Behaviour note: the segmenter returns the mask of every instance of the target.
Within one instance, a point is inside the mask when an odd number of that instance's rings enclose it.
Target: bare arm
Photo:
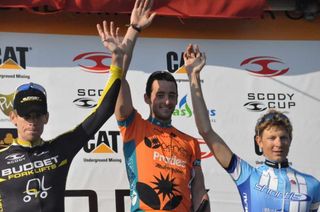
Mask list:
[[[200,135],[201,135],[207,144],[209,148],[215,157],[222,167],[227,168],[229,165],[233,154],[229,147],[225,143],[221,137],[212,129],[208,115],[207,108],[203,96],[200,80],[200,72],[204,66],[206,61],[205,54],[200,52],[198,47],[196,46],[189,45],[186,50],[184,54],[185,68],[188,74],[190,84],[192,103],[194,110],[196,124]]]
[[[122,120],[128,117],[132,112],[134,108],[133,107],[130,89],[129,85],[125,77],[130,64],[135,44],[140,31],[148,27],[152,22],[156,14],[154,13],[150,14],[150,10],[152,6],[153,2],[152,0],[136,0],[131,16],[130,21],[130,26],[128,29],[123,41],[123,45],[127,46],[127,50],[124,56],[123,67],[124,71],[122,83],[116,106],[115,113],[117,120]]]
[[[194,211],[197,211],[199,208],[201,203],[204,199],[208,201],[207,205],[208,204],[204,210],[200,212],[210,212],[209,196],[208,195],[206,190],[205,189],[203,172],[200,166],[199,167],[195,167],[195,177],[192,184],[191,189],[192,195],[192,199],[193,207]]]

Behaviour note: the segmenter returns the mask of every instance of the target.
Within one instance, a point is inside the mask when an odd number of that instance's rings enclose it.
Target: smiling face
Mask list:
[[[16,112],[13,111],[10,116],[10,118],[12,122],[17,128],[18,134],[18,138],[24,141],[34,142],[39,140],[43,132],[44,126],[48,121],[48,113],[46,114],[40,114],[32,112],[28,116],[24,117],[19,116]]]
[[[256,141],[260,148],[263,152],[263,155],[268,159],[275,162],[281,162],[286,161],[289,150],[291,142],[291,140],[289,134],[285,128],[281,126],[270,126],[263,130],[263,131],[261,135],[256,136]]]
[[[170,81],[162,80],[155,80],[152,84],[152,88],[150,97],[147,97],[149,96],[145,94],[144,99],[145,97],[145,102],[150,105],[150,112],[152,117],[162,121],[170,121],[173,112],[177,103],[177,89],[175,83]]]

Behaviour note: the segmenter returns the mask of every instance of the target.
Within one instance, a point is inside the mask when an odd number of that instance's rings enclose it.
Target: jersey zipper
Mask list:
[[[285,198],[286,186],[286,182],[283,175],[282,176],[281,163],[278,163],[279,175],[282,180],[283,184],[282,200],[282,203],[281,212],[284,212],[285,204]]]

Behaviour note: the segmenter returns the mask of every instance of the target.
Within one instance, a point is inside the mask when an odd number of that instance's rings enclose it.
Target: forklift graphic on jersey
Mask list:
[[[53,187],[49,187],[45,188],[44,183],[44,177],[43,175],[41,182],[39,178],[35,178],[28,181],[26,188],[26,191],[22,192],[27,194],[23,199],[24,202],[30,202],[32,198],[32,197],[37,198],[40,196],[40,198],[44,199],[48,196],[48,192],[47,191]]]

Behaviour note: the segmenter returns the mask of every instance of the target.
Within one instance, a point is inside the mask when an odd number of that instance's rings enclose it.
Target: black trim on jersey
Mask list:
[[[271,161],[267,159],[266,159],[264,163],[266,164],[264,165],[266,165],[273,168],[278,168],[276,169],[281,168],[285,168],[289,167],[289,163],[288,160],[281,162],[277,162]]]
[[[236,154],[232,154],[232,157],[227,168],[224,169],[229,173],[232,173],[236,167],[236,164],[238,164],[234,162],[238,159],[237,158]]]

